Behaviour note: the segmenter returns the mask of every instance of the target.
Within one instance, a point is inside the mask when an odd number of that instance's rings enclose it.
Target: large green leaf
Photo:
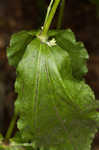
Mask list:
[[[42,43],[40,40],[35,38],[30,43],[27,47],[23,56],[17,67],[17,77],[15,85],[16,92],[18,93],[18,97],[16,101],[15,108],[16,112],[19,113],[20,118],[18,122],[18,127],[22,136],[23,140],[26,142],[31,142],[35,143],[36,147],[40,147],[45,149],[58,150],[90,150],[90,145],[95,134],[97,130],[97,123],[99,119],[99,115],[96,111],[96,103],[94,95],[91,89],[82,81],[77,81],[72,75],[73,66],[72,61],[72,55],[71,57],[72,52],[69,52],[68,48],[64,50],[57,45],[49,47],[46,43]],[[68,46],[71,47],[71,51],[74,50],[73,46],[77,48],[78,43],[75,43],[75,40],[71,39],[71,36],[68,35]],[[80,47],[84,53],[84,56],[88,57],[87,53]],[[82,74],[81,70],[77,77],[78,77]],[[76,58],[79,59],[78,55],[74,54]],[[81,63],[81,67],[83,67],[83,63]]]
[[[86,74],[88,70],[86,66],[86,61],[88,58],[88,54],[83,44],[84,43],[78,42],[77,43],[75,37],[73,33],[70,29],[67,30],[59,31],[55,36],[55,38],[59,46],[61,47],[69,53],[71,60],[73,75],[75,77],[78,79],[82,79],[82,77]]]

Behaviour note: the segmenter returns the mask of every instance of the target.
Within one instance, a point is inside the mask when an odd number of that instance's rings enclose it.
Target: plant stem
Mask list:
[[[49,15],[47,20],[45,24],[44,25],[41,35],[42,36],[46,36],[51,24],[53,18],[55,14],[57,8],[60,2],[60,0],[55,0],[55,1]]]
[[[44,24],[45,25],[49,16],[52,6],[54,0],[51,0],[51,1],[48,7],[46,16]]]
[[[17,117],[17,114],[15,112],[11,121],[7,132],[5,138],[5,140],[9,140],[10,136],[11,137],[13,130],[14,129]]]
[[[65,4],[65,0],[62,0],[62,2],[60,8],[58,20],[57,27],[57,29],[60,29],[62,25],[63,16],[64,12]]]

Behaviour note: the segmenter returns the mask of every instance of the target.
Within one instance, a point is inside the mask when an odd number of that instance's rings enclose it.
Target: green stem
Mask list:
[[[60,2],[60,0],[55,0],[55,1],[49,15],[47,20],[46,23],[46,25],[45,23],[42,31],[41,36],[46,36],[51,24],[53,18],[55,14],[57,8]]]
[[[11,137],[13,130],[14,129],[17,117],[17,113],[16,115],[15,112],[11,122],[10,123],[8,130],[5,137],[5,140],[9,140],[10,136]]]
[[[47,10],[47,12],[44,24],[45,25],[49,16],[52,6],[54,0],[51,0],[51,1]]]
[[[64,12],[65,4],[65,0],[62,0],[62,2],[60,8],[58,20],[57,27],[57,29],[60,29],[62,25],[63,16]]]

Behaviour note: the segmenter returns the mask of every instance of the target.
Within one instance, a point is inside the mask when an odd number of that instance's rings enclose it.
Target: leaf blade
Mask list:
[[[47,148],[53,148],[57,150],[63,149],[76,150],[74,149],[81,150],[90,150],[90,145],[92,141],[92,137],[96,132],[96,124],[95,119],[90,118],[90,113],[87,119],[83,111],[84,107],[89,104],[89,101],[93,102],[95,99],[91,90],[87,87],[83,81],[83,83],[73,79],[71,69],[64,69],[70,67],[70,61],[68,53],[60,48],[59,46],[50,47],[46,44],[42,43],[37,39],[34,39],[28,46],[23,58],[22,59],[17,68],[18,74],[17,80],[15,85],[16,91],[19,95],[16,103],[16,111],[20,113],[20,118],[18,122],[18,127],[21,133],[24,140],[28,142],[28,141],[35,142],[37,146]],[[78,92],[82,94],[83,98],[77,97]],[[87,103],[83,102],[84,97]],[[72,92],[70,86],[74,86],[75,88],[72,87]],[[97,113],[94,109],[94,115]],[[78,99],[79,103],[74,100]],[[80,91],[78,85],[81,86]],[[88,93],[83,92],[87,90]],[[86,134],[88,137],[84,138]],[[88,96],[89,100],[85,97]],[[75,131],[74,128],[78,128]],[[58,56],[59,60],[56,59]],[[83,142],[83,147],[81,146]]]

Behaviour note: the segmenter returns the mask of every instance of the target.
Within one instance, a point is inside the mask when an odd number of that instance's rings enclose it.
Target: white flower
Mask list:
[[[51,46],[49,47],[54,46],[56,45],[56,41],[53,37],[53,39],[47,42],[48,46]]]

